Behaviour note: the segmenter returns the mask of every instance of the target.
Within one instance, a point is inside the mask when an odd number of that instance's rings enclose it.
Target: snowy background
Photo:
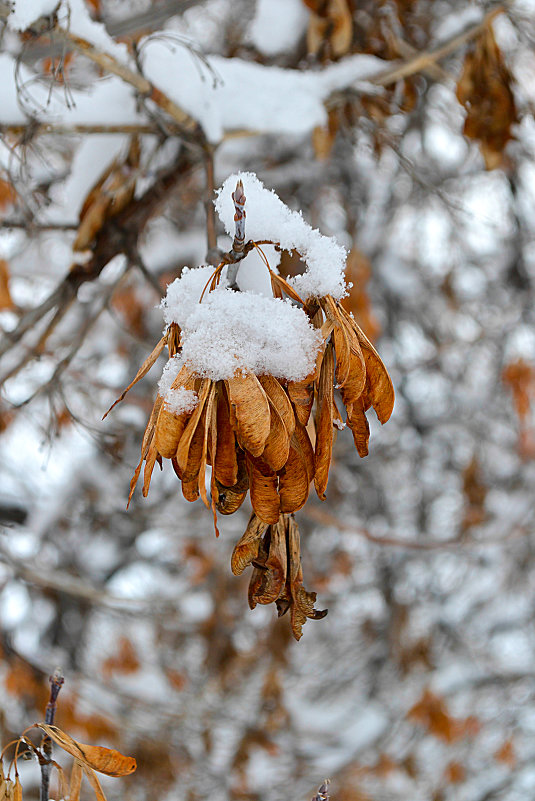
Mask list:
[[[59,700],[58,724],[80,740],[110,745],[138,759],[135,775],[102,782],[108,798],[201,801],[306,801],[328,775],[333,801],[523,801],[535,793],[534,613],[535,366],[535,122],[534,5],[518,0],[490,21],[514,99],[514,115],[498,90],[488,102],[486,128],[510,133],[494,147],[462,133],[468,109],[458,99],[458,84],[476,45],[478,25],[493,11],[492,3],[263,0],[122,0],[17,0],[10,15],[0,2],[1,43],[0,164],[0,473],[0,729],[3,744],[43,715],[49,673],[60,664],[67,679]],[[271,607],[247,608],[247,578],[230,574],[229,556],[247,521],[250,505],[219,521],[221,537],[215,540],[210,512],[183,499],[170,466],[154,474],[150,494],[124,509],[145,426],[166,356],[103,423],[100,417],[134,375],[163,332],[162,295],[184,268],[213,263],[213,249],[232,245],[228,175],[250,171],[331,243],[329,288],[336,294],[342,248],[348,252],[347,280],[354,284],[345,302],[380,351],[396,387],[395,413],[384,428],[371,418],[370,455],[360,460],[347,429],[338,434],[325,504],[312,497],[298,516],[305,574],[328,618],[308,623],[298,644]],[[131,189],[126,210],[113,217],[108,208],[88,245],[72,253],[86,194],[115,159],[115,179]],[[300,287],[304,265],[295,255],[270,252],[270,264]],[[398,77],[396,69],[445,43],[446,54]],[[246,238],[267,235],[248,191]],[[31,762],[20,769],[27,798],[38,798],[38,770]],[[126,156],[136,133],[141,147],[137,161]],[[223,221],[212,211],[216,188],[225,186],[217,205]],[[91,44],[89,56],[77,50],[76,36]],[[491,64],[481,97],[499,72]],[[260,288],[242,272],[243,291]]]

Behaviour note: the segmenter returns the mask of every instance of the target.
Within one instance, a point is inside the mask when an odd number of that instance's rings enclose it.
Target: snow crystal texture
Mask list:
[[[249,292],[235,292],[227,288],[224,280],[215,291],[205,294],[201,304],[199,300],[203,288],[214,271],[211,266],[191,270],[187,269],[169,287],[162,306],[166,323],[176,322],[182,330],[182,355],[175,359],[160,383],[160,395],[166,393],[182,364],[187,363],[197,374],[216,380],[231,378],[238,370],[270,375],[289,380],[301,380],[313,370],[318,349],[321,343],[320,334],[310,324],[304,312],[289,302]]]

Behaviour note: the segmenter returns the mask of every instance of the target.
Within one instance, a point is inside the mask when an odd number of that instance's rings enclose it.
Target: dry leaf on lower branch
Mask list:
[[[115,750],[100,746],[95,746],[79,743],[56,726],[40,723],[35,726],[39,728],[59,746],[77,760],[84,766],[109,776],[117,777],[129,775],[136,770],[136,759],[128,757]]]

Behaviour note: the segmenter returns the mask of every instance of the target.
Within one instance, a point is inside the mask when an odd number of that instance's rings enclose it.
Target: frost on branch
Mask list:
[[[320,619],[327,613],[314,610],[316,595],[304,588],[301,568],[299,534],[293,513],[305,506],[312,482],[321,501],[325,499],[335,431],[345,425],[335,398],[335,389],[339,391],[358,454],[368,455],[369,428],[366,413],[372,406],[382,424],[389,419],[395,399],[391,380],[379,356],[353,318],[338,303],[345,291],[343,272],[346,252],[333,240],[312,229],[299,213],[289,210],[275,194],[265,189],[254,175],[247,173],[229,178],[219,192],[216,208],[234,244],[218,266],[187,269],[169,287],[161,304],[167,328],[163,335],[170,354],[142,443],[141,458],[131,483],[130,500],[144,465],[143,496],[148,493],[154,465],[170,459],[187,501],[201,499],[214,513],[233,514],[249,494],[254,513],[232,556],[232,571],[238,575],[250,564],[253,568],[249,591],[249,605],[275,603],[280,616],[289,611],[293,636],[299,640],[306,618]],[[270,263],[263,248],[296,250],[307,265],[304,273],[287,283]],[[258,291],[237,291],[243,273],[249,274],[249,285],[263,287]],[[137,374],[143,376],[158,356],[158,345]],[[269,276],[269,296],[255,273],[260,270]],[[209,499],[206,484],[206,466],[211,466]],[[254,252],[261,255],[256,261],[249,258]],[[232,282],[226,275],[232,266]]]

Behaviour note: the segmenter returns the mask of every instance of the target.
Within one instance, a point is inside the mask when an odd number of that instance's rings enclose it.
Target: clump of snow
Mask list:
[[[11,12],[8,17],[8,24],[13,30],[24,31],[41,17],[47,16],[53,12],[58,4],[58,0],[18,0],[11,0]]]
[[[209,56],[202,60],[182,42],[173,45],[166,39],[154,37],[142,41],[141,57],[144,75],[189,114],[200,123],[211,142],[220,142],[226,131],[241,130],[298,135],[308,134],[317,126],[327,124],[327,115],[324,102],[333,92],[349,85],[371,92],[381,91],[365,80],[384,70],[384,61],[366,54],[357,54],[321,70],[308,72],[266,66],[238,59]]]
[[[254,174],[245,172],[230,176],[219,190],[215,203],[216,209],[229,235],[234,236],[234,205],[231,196],[239,179],[243,182],[246,199],[246,240],[271,240],[287,250],[298,250],[306,264],[306,270],[304,274],[291,279],[290,283],[304,300],[311,296],[319,297],[329,294],[339,300],[345,293],[344,271],[346,259],[346,250],[332,238],[322,235],[317,229],[313,229],[303,218],[300,212],[290,210],[272,190],[268,190]]]
[[[70,32],[94,45],[98,49],[104,51],[124,63],[130,60],[126,44],[117,43],[108,33],[104,24],[94,21],[91,17],[85,0],[63,0],[60,7],[60,11],[67,16],[67,26]]]
[[[169,411],[177,415],[187,411],[192,411],[198,405],[198,396],[196,392],[192,390],[187,390],[183,387],[173,390],[172,385],[185,361],[179,356],[175,356],[169,359],[163,370],[158,386],[158,394],[164,398],[164,403]]]
[[[182,329],[192,309],[199,303],[203,291],[214,272],[214,268],[210,265],[193,269],[186,266],[183,270],[181,276],[170,284],[167,289],[167,293],[161,304],[166,325],[176,322]],[[226,286],[226,279],[224,275],[219,286]]]
[[[369,94],[383,90],[366,80],[384,70],[384,61],[368,54],[356,54],[317,71],[303,71],[266,66],[238,59],[215,56],[199,57],[195,43],[185,47],[183,40],[173,43],[169,34],[144,40],[140,49],[144,75],[199,123],[210,141],[218,144],[228,131],[245,130],[262,133],[304,136],[328,121],[324,101],[334,92],[350,85]],[[40,121],[70,124],[89,122],[93,124],[133,124],[148,119],[136,106],[134,89],[119,78],[109,77],[98,81],[88,90],[71,89],[72,101],[68,108],[59,95],[49,97],[49,87],[44,84],[32,86],[28,111]],[[102,24],[92,20],[83,0],[62,0],[58,13],[60,24],[121,63],[131,66],[126,46],[115,42]],[[0,124],[18,124],[26,119],[19,106],[14,88],[12,59],[5,59],[0,65],[0,74],[9,101],[0,108]],[[10,27],[26,28],[30,18],[50,8],[51,0],[17,0],[16,13],[9,16]],[[29,85],[36,76],[22,64],[21,81]]]
[[[242,292],[234,292],[228,286],[224,268],[219,286],[211,293],[207,288],[214,273],[212,265],[194,269],[184,268],[182,275],[170,285],[161,306],[166,324],[176,323],[181,328],[182,354],[168,361],[158,388],[170,409],[184,409],[185,396],[170,397],[171,386],[182,365],[187,363],[197,374],[216,380],[229,378],[241,369],[291,380],[302,380],[312,371],[321,341],[321,334],[312,327],[304,311],[289,300],[280,300],[271,296],[268,270],[254,250],[240,265],[238,280]],[[230,236],[234,234],[234,208],[231,195],[239,178],[243,181],[246,198],[246,238],[257,240],[271,239],[287,250],[297,250],[305,260],[306,272],[291,281],[302,298],[330,294],[339,299],[345,292],[344,274],[346,251],[332,239],[311,228],[300,213],[290,210],[274,192],[267,190],[253,173],[243,173],[229,177],[219,192],[215,206]],[[280,257],[272,246],[266,245],[266,255],[274,267]]]
[[[269,56],[277,55],[293,48],[304,34],[306,30],[309,15],[301,0],[257,0],[254,17],[249,29],[249,34],[254,45],[259,52]]]
[[[56,13],[61,26],[65,27],[71,33],[91,43],[98,49],[107,53],[120,60],[124,63],[129,60],[128,50],[125,44],[118,44],[108,33],[104,24],[94,21],[90,16],[87,4],[82,0],[11,0],[12,9],[7,21],[10,28],[19,31],[24,31],[40,18]]]
[[[160,396],[165,398],[178,374],[181,368],[183,363],[180,356],[174,356],[169,359],[164,368],[158,386],[158,393]]]
[[[184,412],[192,412],[198,404],[198,396],[196,392],[192,390],[187,390],[183,387],[179,387],[178,389],[170,389],[166,394],[164,404],[168,410],[176,415],[182,414]]]
[[[162,305],[166,323],[176,322],[182,330],[182,355],[171,360],[166,367],[160,383],[160,395],[167,393],[182,364],[186,363],[198,374],[215,380],[228,379],[241,369],[259,374],[268,374],[289,380],[301,380],[313,370],[318,349],[321,343],[321,335],[310,324],[304,312],[289,302],[249,292],[234,292],[226,287],[224,280],[216,290],[206,293],[201,304],[199,300],[203,288],[213,271],[210,266],[194,270],[184,270],[183,275],[171,284]]]

